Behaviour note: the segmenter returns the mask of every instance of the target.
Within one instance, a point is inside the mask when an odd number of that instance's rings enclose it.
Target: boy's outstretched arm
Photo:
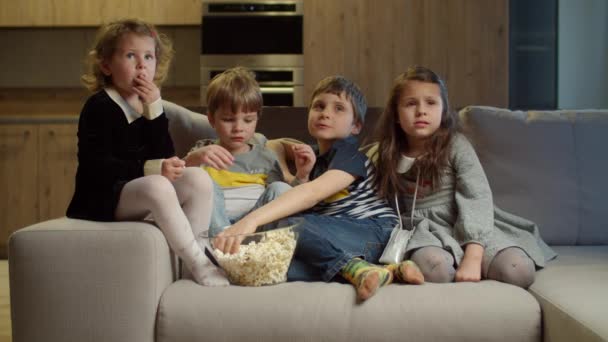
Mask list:
[[[214,243],[214,247],[226,252],[235,253],[238,251],[240,241],[229,236],[236,235],[249,234],[255,232],[257,227],[300,212],[310,208],[319,202],[346,188],[355,181],[355,177],[349,173],[339,170],[329,170],[314,180],[298,186],[286,192],[276,199],[250,213],[218,235]]]

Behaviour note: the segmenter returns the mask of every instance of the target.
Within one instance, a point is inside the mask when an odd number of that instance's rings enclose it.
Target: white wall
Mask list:
[[[608,108],[608,0],[559,0],[558,9],[558,108],[568,109],[583,108]]]

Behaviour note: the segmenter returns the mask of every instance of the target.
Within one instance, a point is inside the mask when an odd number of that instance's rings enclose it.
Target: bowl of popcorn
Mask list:
[[[239,251],[235,254],[225,253],[215,247],[213,250],[213,256],[219,265],[226,273],[232,284],[244,286],[257,286],[270,285],[285,282],[287,278],[287,272],[297,244],[297,225],[245,235],[235,236],[240,242]],[[211,238],[212,246],[215,239]]]

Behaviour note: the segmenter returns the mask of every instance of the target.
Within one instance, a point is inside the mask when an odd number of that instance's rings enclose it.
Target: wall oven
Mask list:
[[[237,65],[246,67],[254,71],[262,89],[265,106],[304,106],[303,91],[303,0],[203,0],[201,36],[201,99],[204,104],[207,85],[213,76],[226,69]]]
[[[279,67],[275,68],[271,67],[249,67],[255,74],[261,89],[265,106],[306,106],[303,102],[303,68],[293,68]],[[208,84],[212,78],[226,69],[221,67],[201,67],[201,98],[204,103]]]

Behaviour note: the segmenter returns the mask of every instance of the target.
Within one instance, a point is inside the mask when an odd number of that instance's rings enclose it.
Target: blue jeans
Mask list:
[[[259,198],[254,206],[250,211],[234,217],[230,217],[226,214],[224,192],[214,181],[214,195],[213,210],[210,221],[209,230],[209,236],[211,237],[215,236],[229,226],[237,221],[250,212],[268,203],[278,197],[283,193],[291,189],[291,186],[286,183],[277,181],[269,184]],[[265,228],[273,228],[272,224],[263,226]]]
[[[327,216],[315,214],[307,214],[286,219],[291,225],[299,222],[297,247],[287,275],[288,281],[331,281],[351,258],[360,257],[371,263],[377,263],[389,239],[392,230],[397,222],[397,218],[371,218],[361,219]]]

